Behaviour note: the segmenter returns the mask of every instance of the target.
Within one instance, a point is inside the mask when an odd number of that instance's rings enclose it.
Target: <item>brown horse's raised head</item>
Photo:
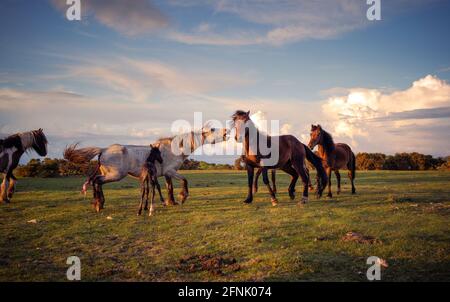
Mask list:
[[[244,125],[250,120],[250,111],[244,112],[246,111],[238,110],[232,116],[233,127],[235,128],[235,140],[238,142],[242,142],[243,136],[243,132],[245,129]]]
[[[322,139],[322,129],[320,125],[311,125],[310,140],[308,144],[308,146],[310,149],[314,149],[314,147],[320,143]]]

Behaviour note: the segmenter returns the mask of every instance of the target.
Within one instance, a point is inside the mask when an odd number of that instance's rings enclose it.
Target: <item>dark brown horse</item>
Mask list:
[[[319,125],[311,125],[310,141],[308,145],[312,150],[318,144],[318,154],[322,161],[328,177],[328,197],[332,197],[331,188],[331,172],[334,171],[337,179],[337,193],[339,194],[341,190],[341,179],[339,171],[341,169],[348,169],[348,175],[351,181],[352,189],[352,194],[356,194],[356,190],[354,184],[356,165],[356,158],[350,147],[346,144],[340,143],[335,144],[331,135],[327,132]]]
[[[27,151],[31,149],[35,150],[40,156],[47,156],[47,139],[42,129],[32,131],[15,134],[0,140],[0,172],[5,174],[1,187],[0,201],[8,203],[12,197],[15,190],[16,178],[13,174],[13,170],[18,166],[21,156]]]
[[[254,168],[262,168],[263,180],[269,191],[273,205],[277,204],[275,193],[270,186],[267,171],[270,169],[280,169],[292,176],[289,188],[289,195],[291,199],[295,199],[295,185],[300,175],[303,183],[303,195],[301,200],[302,204],[308,201],[308,193],[309,175],[306,170],[305,159],[311,162],[318,172],[317,191],[319,198],[327,182],[327,177],[323,168],[320,158],[313,154],[311,150],[292,135],[270,136],[260,132],[250,118],[250,112],[236,111],[233,115],[233,127],[236,129],[235,140],[244,144],[244,159],[246,163],[248,179],[248,195],[244,202],[250,204],[253,200],[253,193],[252,189],[254,177]]]

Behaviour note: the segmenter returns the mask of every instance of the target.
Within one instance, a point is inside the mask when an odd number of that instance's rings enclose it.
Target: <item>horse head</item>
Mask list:
[[[322,138],[322,129],[320,125],[311,125],[310,140],[308,144],[308,146],[310,149],[314,149],[314,147],[320,143]]]

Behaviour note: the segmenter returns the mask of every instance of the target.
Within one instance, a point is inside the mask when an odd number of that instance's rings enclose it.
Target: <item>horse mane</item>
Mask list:
[[[185,132],[178,135],[173,136],[169,137],[164,137],[157,140],[156,142],[161,144],[162,145],[171,145],[174,140],[177,139],[182,139],[178,142],[180,143],[179,148],[185,148],[184,144],[187,140],[190,142],[191,152],[202,145],[204,140],[200,139],[201,142],[198,142],[197,136],[202,136],[202,131],[192,131],[190,132]]]
[[[331,134],[322,129],[322,140],[323,146],[326,152],[328,153],[333,152],[335,148],[335,144]]]

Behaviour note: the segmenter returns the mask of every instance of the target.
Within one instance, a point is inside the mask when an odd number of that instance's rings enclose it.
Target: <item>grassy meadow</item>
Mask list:
[[[97,215],[90,204],[92,190],[85,201],[80,191],[84,178],[20,179],[16,194],[9,205],[0,204],[0,281],[66,281],[67,257],[75,255],[81,259],[81,278],[85,281],[101,280],[116,281],[366,281],[367,257],[374,255],[386,260],[388,267],[382,269],[382,281],[450,281],[450,172],[397,172],[391,171],[357,172],[356,185],[358,195],[352,196],[346,174],[343,173],[343,192],[331,199],[310,197],[310,203],[298,207],[301,189],[297,184],[297,200],[292,202],[287,195],[288,175],[278,173],[279,206],[272,207],[267,191],[262,184],[253,204],[245,206],[242,202],[246,194],[246,176],[244,172],[230,171],[181,171],[189,179],[190,197],[183,206],[162,207],[158,202],[154,216],[136,216],[139,194],[138,183],[132,178],[104,186],[106,201],[105,210]],[[342,240],[349,231],[358,232],[370,239],[360,242]]]

